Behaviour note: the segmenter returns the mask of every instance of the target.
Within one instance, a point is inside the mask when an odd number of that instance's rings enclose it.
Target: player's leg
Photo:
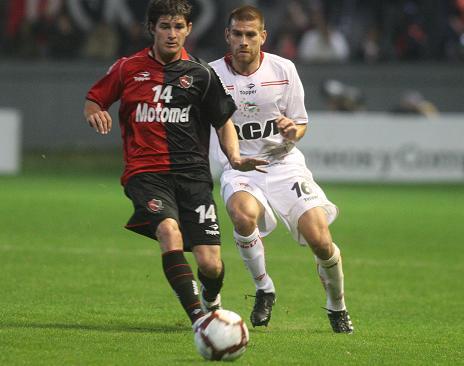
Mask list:
[[[271,316],[272,307],[275,301],[275,288],[272,280],[266,270],[264,247],[258,228],[258,221],[264,214],[264,207],[254,196],[245,191],[239,191],[232,194],[227,203],[227,209],[234,226],[234,238],[241,257],[252,277],[256,288],[256,295],[254,308],[250,317],[253,326],[267,325]]]
[[[182,235],[176,221],[172,219],[166,219],[158,225],[156,233],[162,252],[162,260],[163,270],[169,283],[179,299],[182,306],[191,320],[192,324],[203,315],[198,295],[198,288],[190,265],[184,255]]]
[[[178,186],[178,198],[179,212],[185,248],[192,251],[198,266],[198,278],[201,284],[200,301],[204,312],[210,311],[221,308],[221,300],[220,291],[223,285],[224,273],[224,265],[221,259],[221,252],[220,247],[221,241],[219,221],[217,215],[217,208],[213,198],[212,188],[212,184],[191,179],[187,174],[186,176],[176,176],[176,183]]]
[[[337,217],[338,211],[335,205],[329,201],[323,191],[314,180],[310,171],[306,168],[303,155],[299,151],[295,151],[284,159],[283,163],[269,168],[267,178],[268,182],[266,196],[271,206],[290,230],[294,238],[301,244],[309,244],[317,258],[318,270],[327,294],[327,308],[329,312],[329,317],[333,315],[347,317],[344,300],[343,277],[342,263],[339,249],[333,244],[331,235],[328,226]]]
[[[234,226],[234,238],[240,254],[253,279],[256,289],[268,293],[275,292],[275,288],[272,280],[266,271],[264,247],[263,242],[259,234],[258,225],[258,220],[264,213],[264,207],[249,193],[244,191],[234,192],[227,202],[227,210]]]
[[[205,312],[216,310],[222,308],[221,297],[220,293],[223,283],[225,271],[225,267],[223,261],[221,260],[220,245],[197,245],[192,248],[192,251],[198,265],[198,278],[201,284],[200,298],[202,309]]]
[[[323,285],[327,292],[327,309],[337,311],[344,310],[345,306],[343,290],[343,275],[340,251],[336,245],[332,242],[332,238],[328,226],[325,211],[320,207],[315,207],[305,212],[298,220],[298,229],[308,243],[316,257],[318,267],[318,271]]]
[[[326,293],[327,302],[326,307],[332,327],[335,332],[351,333],[353,329],[345,304],[344,295],[344,277],[342,265],[342,259],[339,248],[333,243],[331,234],[328,225],[327,216],[325,210],[319,206],[305,211],[300,217],[298,221],[298,229],[315,254],[319,276]]]
[[[197,286],[191,268],[184,255],[183,238],[179,228],[177,208],[172,182],[169,176],[164,176],[148,173],[142,173],[131,178],[125,187],[125,193],[132,200],[134,207],[134,213],[125,228],[158,241],[161,249],[163,270],[169,283],[177,295],[182,306],[193,323],[203,315],[200,305]]]

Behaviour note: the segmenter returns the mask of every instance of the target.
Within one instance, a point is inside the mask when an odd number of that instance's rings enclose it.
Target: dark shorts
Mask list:
[[[189,251],[196,245],[220,245],[220,231],[218,219],[216,215],[217,209],[212,194],[212,188],[211,183],[194,180],[185,175],[175,174],[140,173],[130,178],[124,188],[125,193],[132,201],[134,208],[134,213],[125,227],[137,233],[156,240],[156,230],[160,222],[167,218],[176,219],[182,233],[184,244],[184,250]]]

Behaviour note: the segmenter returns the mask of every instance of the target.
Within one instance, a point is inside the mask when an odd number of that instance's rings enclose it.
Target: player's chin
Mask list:
[[[242,61],[247,61],[251,59],[251,54],[248,52],[244,52],[240,51],[241,52],[237,52],[235,55],[236,58]]]
[[[181,48],[182,47],[176,46],[166,46],[164,49],[164,54],[171,57],[176,55],[180,52]]]

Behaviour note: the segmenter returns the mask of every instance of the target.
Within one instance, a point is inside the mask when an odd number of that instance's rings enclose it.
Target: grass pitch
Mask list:
[[[0,365],[200,365],[205,363],[195,351],[189,322],[168,285],[161,270],[159,251],[156,243],[122,229],[132,210],[130,202],[124,196],[113,168],[109,174],[96,174],[92,170],[62,163],[58,171],[42,157],[28,162],[25,175],[0,178]],[[250,329],[250,342],[247,352],[235,364],[248,365],[369,365],[464,364],[464,324],[464,256],[462,246],[464,235],[464,186],[452,185],[405,186],[355,185],[322,185],[329,198],[339,205],[342,213],[330,229],[343,254],[347,303],[355,326],[355,334],[349,336],[332,334],[323,308],[325,300],[310,251],[295,244],[282,226],[265,240],[269,271],[276,285],[278,298],[269,327]],[[254,300],[245,296],[254,293],[253,286],[232,242],[230,223],[218,197],[223,235],[223,257],[226,264],[226,276],[223,297],[224,308],[239,312],[247,322]],[[101,158],[94,166],[108,168]]]

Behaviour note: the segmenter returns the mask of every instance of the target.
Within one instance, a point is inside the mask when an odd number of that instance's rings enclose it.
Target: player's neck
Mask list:
[[[242,75],[250,75],[257,71],[260,66],[261,62],[261,61],[260,57],[258,57],[250,63],[243,63],[237,62],[232,56],[232,66],[236,72],[237,72]]]
[[[176,61],[182,58],[182,50],[175,54],[163,54],[157,51],[156,47],[152,47],[150,51],[151,56],[157,61],[162,64],[165,65],[172,62]]]

